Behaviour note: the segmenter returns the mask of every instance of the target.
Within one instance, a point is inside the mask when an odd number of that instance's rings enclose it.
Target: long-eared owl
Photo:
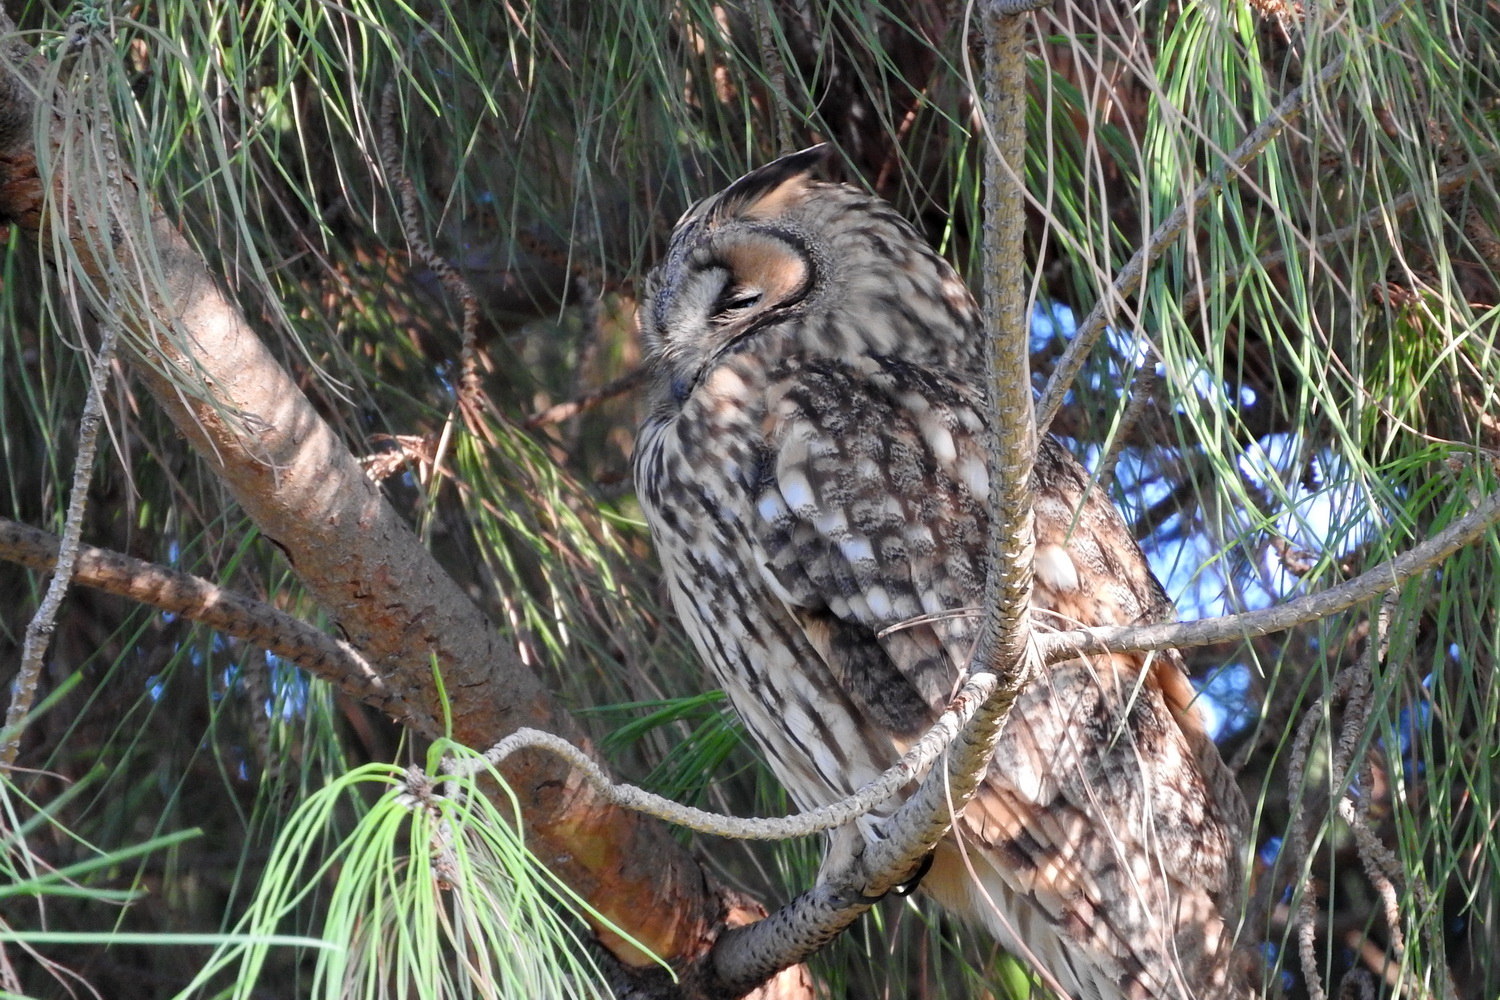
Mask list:
[[[635,481],[678,612],[701,655],[794,800],[805,809],[845,796],[885,770],[946,706],[966,672],[985,577],[988,479],[979,310],[960,277],[890,205],[853,187],[813,179],[824,152],[817,148],[773,161],[688,210],[647,283],[638,314],[656,375],[650,412],[636,442]],[[950,909],[975,921],[1076,1000],[1242,997],[1232,946],[1241,888],[1242,798],[1192,706],[1194,692],[1175,653],[1083,657],[1051,667],[1022,692],[982,785],[938,850],[921,888]],[[1035,628],[1168,620],[1174,611],[1120,515],[1057,441],[1042,439],[1033,475],[1037,535],[1033,605]],[[870,836],[876,815],[846,836]]]

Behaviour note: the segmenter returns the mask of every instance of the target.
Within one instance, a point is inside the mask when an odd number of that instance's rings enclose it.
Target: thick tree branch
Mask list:
[[[85,81],[76,93],[37,90],[36,53],[17,43],[13,23],[0,16],[0,222],[16,223],[93,303],[116,297],[133,372],[264,534],[278,544],[300,579],[373,667],[391,698],[412,708],[407,717],[421,732],[483,747],[523,725],[539,726],[582,744],[582,734],[520,660],[514,648],[432,558],[219,287],[196,252],[121,163],[123,192],[102,196],[102,165],[89,158],[90,121],[108,112]],[[660,825],[606,803],[564,763],[549,754],[525,753],[508,760],[504,772],[525,811],[529,846],[590,904],[667,960],[686,961],[700,952],[723,920],[723,902],[694,861]],[[647,959],[603,926],[600,939],[628,964]],[[437,664],[451,717],[439,723],[444,706],[432,665]]]

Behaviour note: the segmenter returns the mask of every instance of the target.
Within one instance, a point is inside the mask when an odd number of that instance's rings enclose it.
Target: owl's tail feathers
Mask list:
[[[1009,802],[989,786],[964,815],[953,834],[939,846],[922,888],[948,909],[986,928],[1004,948],[1031,964],[1058,996],[1075,1000],[1251,1000],[1251,963],[1234,948],[1234,927],[1206,887],[1181,884],[1158,866],[1101,859],[1101,854],[1119,855],[1107,836],[1092,837],[1084,816],[1030,809],[1026,823],[1016,821],[1025,803]],[[995,836],[1004,827],[1013,831],[1011,836]]]

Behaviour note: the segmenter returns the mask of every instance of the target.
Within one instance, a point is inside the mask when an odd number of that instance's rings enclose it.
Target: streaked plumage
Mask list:
[[[822,153],[806,150],[755,171],[686,213],[646,287],[639,319],[657,371],[652,409],[636,443],[635,480],[679,613],[692,639],[792,796],[805,809],[845,795],[884,770],[945,706],[961,679],[978,619],[945,613],[975,607],[984,583],[987,486],[977,306],[958,276],[890,206],[851,187],[811,179]],[[987,926],[1007,948],[1034,961],[1077,999],[1235,997],[1229,945],[1238,911],[1243,801],[1190,704],[1193,693],[1176,654],[1080,659],[1051,668],[1020,698],[984,784],[921,883],[940,903]],[[1172,607],[1117,512],[1057,441],[1041,444],[1034,477],[1037,522],[1036,627],[1152,622],[1171,617]],[[890,625],[941,615],[879,636]]]

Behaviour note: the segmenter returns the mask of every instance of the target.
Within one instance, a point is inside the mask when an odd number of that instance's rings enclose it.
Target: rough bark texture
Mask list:
[[[471,747],[486,748],[522,724],[545,729],[581,745],[583,736],[501,634],[432,557],[220,288],[197,252],[159,209],[141,214],[132,177],[38,176],[31,80],[40,79],[36,54],[11,40],[0,42],[0,221],[16,225],[50,254],[56,234],[69,245],[104,302],[111,270],[136,285],[127,296],[114,289],[135,375],[263,533],[277,544],[303,583],[381,676],[387,691],[411,709],[402,722],[429,737],[447,735]],[[686,963],[702,955],[726,920],[726,900],[663,825],[607,804],[559,759],[530,752],[508,759],[502,771],[521,801],[529,847],[591,905],[669,962]],[[65,163],[57,151],[78,124],[44,103],[42,129],[54,147],[45,162]],[[642,965],[648,958],[602,925],[600,942],[625,965]],[[451,717],[444,722],[433,665],[440,671]],[[112,206],[109,222],[79,206]],[[15,29],[0,12],[0,37]]]

